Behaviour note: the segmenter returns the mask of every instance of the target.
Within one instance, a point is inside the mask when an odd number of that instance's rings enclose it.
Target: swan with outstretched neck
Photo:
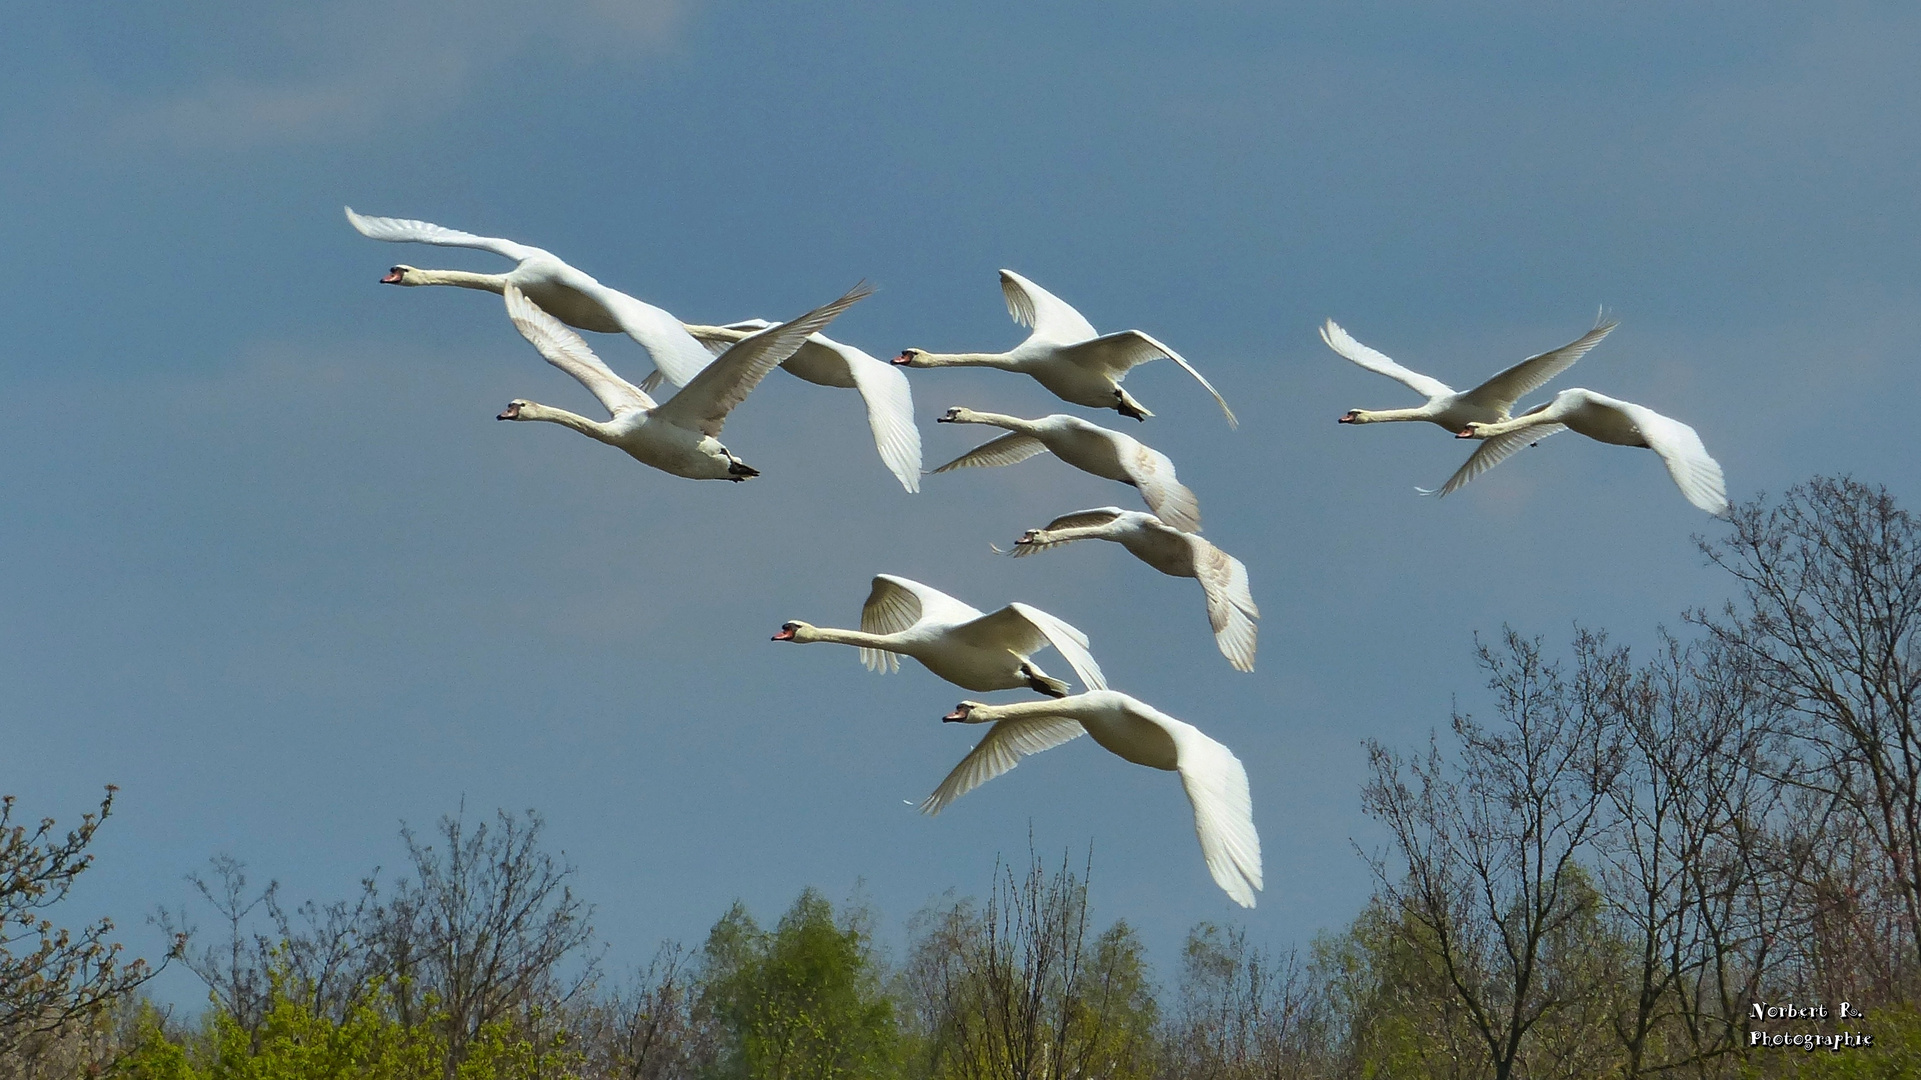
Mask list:
[[[1107,540],[1121,545],[1143,562],[1167,575],[1197,579],[1203,589],[1210,622],[1219,651],[1239,671],[1253,671],[1259,613],[1251,594],[1246,566],[1199,535],[1174,528],[1153,515],[1110,506],[1077,512],[1051,520],[1044,528],[1028,530],[1015,544],[1010,554],[1022,557],[1079,540]]]
[[[1119,386],[1131,368],[1163,357],[1174,362],[1194,378],[1214,397],[1232,428],[1238,420],[1217,390],[1184,358],[1142,331],[1132,329],[1103,336],[1073,307],[1013,271],[1002,269],[999,274],[1008,309],[1015,322],[1032,327],[1031,335],[1010,351],[995,353],[935,353],[916,348],[904,349],[893,363],[918,368],[962,366],[990,367],[1027,374],[1064,401],[1092,408],[1114,409],[1139,421],[1154,415]]]
[[[620,449],[647,465],[685,478],[742,481],[759,474],[717,441],[728,415],[782,359],[848,307],[869,294],[864,285],[796,319],[745,338],[714,359],[667,402],[658,405],[647,393],[613,373],[579,337],[510,283],[502,291],[511,322],[548,362],[580,381],[612,415],[607,422],[523,399],[514,399],[496,418],[505,421],[541,421],[559,424]]]
[[[388,242],[406,242],[482,250],[516,261],[514,269],[505,273],[478,273],[456,270],[423,269],[404,264],[394,265],[381,282],[406,287],[440,285],[503,293],[508,284],[516,287],[542,309],[567,326],[599,333],[625,334],[646,349],[658,371],[641,385],[651,391],[661,375],[677,386],[685,386],[713,357],[672,314],[608,286],[543,249],[500,238],[484,237],[419,220],[359,215],[349,207],[344,210],[349,223],[365,237]]]
[[[1341,326],[1329,318],[1320,331],[1324,342],[1341,356],[1362,367],[1401,382],[1428,399],[1421,407],[1385,410],[1351,409],[1338,419],[1343,425],[1406,421],[1427,421],[1455,433],[1471,422],[1493,423],[1507,420],[1516,402],[1567,369],[1594,347],[1617,325],[1614,321],[1600,321],[1584,335],[1565,346],[1521,361],[1468,391],[1458,392],[1436,379],[1413,371],[1351,337]]]
[[[1065,621],[1018,601],[988,615],[935,588],[903,577],[877,575],[862,611],[860,631],[816,626],[796,619],[784,623],[772,640],[799,643],[829,642],[855,646],[865,667],[876,672],[898,671],[900,655],[910,656],[940,678],[969,690],[984,691],[1026,688],[1056,697],[1066,696],[1070,685],[1047,675],[1029,657],[1051,644],[1090,690],[1105,688],[1104,675],[1088,650],[1087,636]]]
[[[1030,419],[953,407],[937,419],[937,423],[978,424],[1003,428],[1010,433],[989,441],[933,471],[937,474],[961,468],[1012,465],[1047,451],[1078,470],[1134,486],[1155,515],[1178,528],[1191,532],[1200,532],[1200,514],[1194,493],[1178,481],[1172,459],[1128,435],[1064,413]]]
[[[1178,773],[1194,813],[1195,831],[1212,878],[1236,903],[1251,909],[1263,881],[1259,836],[1252,821],[1251,798],[1244,766],[1230,750],[1195,727],[1123,693],[1101,689],[1055,700],[993,705],[965,700],[943,719],[948,722],[994,725],[920,807],[931,816],[974,788],[1014,768],[1022,757],[1058,746],[1086,733],[1105,749],[1131,763]]]
[[[1693,505],[1713,515],[1724,516],[1729,508],[1721,465],[1708,453],[1695,428],[1637,404],[1609,397],[1583,388],[1570,388],[1515,418],[1501,423],[1469,422],[1456,438],[1482,440],[1482,444],[1437,493],[1445,496],[1512,455],[1516,450],[1567,429],[1604,443],[1650,449],[1661,458],[1675,485]]]

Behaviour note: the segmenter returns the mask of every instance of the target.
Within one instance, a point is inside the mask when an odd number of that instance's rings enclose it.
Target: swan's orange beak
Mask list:
[[[904,366],[909,364],[911,358],[909,352],[903,351],[892,361],[893,364]]]
[[[1337,423],[1347,424],[1355,422],[1355,416],[1352,411],[1339,417]]]
[[[783,627],[770,639],[774,641],[789,641],[794,640],[795,634],[793,629],[787,627]]]
[[[1475,437],[1473,430],[1471,428],[1464,429],[1456,434],[1456,439],[1471,439]]]
[[[952,712],[943,717],[943,722],[963,722],[967,720],[970,714],[970,710],[965,705],[959,706]]]
[[[390,284],[400,284],[404,276],[403,270],[399,267],[394,267],[381,279],[381,283]]]
[[[519,420],[520,405],[517,403],[511,403],[495,418],[498,420]]]

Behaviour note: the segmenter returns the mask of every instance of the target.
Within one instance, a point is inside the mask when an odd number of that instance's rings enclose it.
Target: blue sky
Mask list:
[[[997,855],[1093,846],[1100,913],[1134,921],[1171,975],[1181,932],[1206,917],[1282,947],[1346,923],[1367,895],[1362,738],[1413,746],[1458,705],[1482,711],[1472,637],[1511,624],[1564,642],[1577,619],[1634,644],[1729,590],[1689,539],[1719,528],[1678,496],[1652,457],[1567,437],[1520,456],[1443,503],[1418,497],[1467,453],[1432,426],[1336,427],[1346,408],[1414,405],[1408,391],[1335,358],[1313,332],[1328,315],[1402,362],[1460,386],[1580,334],[1603,304],[1623,325],[1561,381],[1641,402],[1695,425],[1740,499],[1841,470],[1915,497],[1914,342],[1920,334],[1921,19],[1904,5],[1378,4],[976,4],[967,18],[913,4],[461,3],[229,4],[23,6],[0,41],[0,187],[7,422],[1,431],[0,784],[30,813],[74,819],[113,781],[123,798],[72,914],[111,913],[136,951],[161,947],[144,913],[189,897],[181,875],[226,851],[297,898],[345,896],[368,868],[399,863],[398,828],[454,809],[539,808],[572,861],[616,966],[643,959],[662,936],[696,940],[736,896],[769,915],[809,883],[839,897],[862,885],[893,927],[942,890],[981,891]],[[1018,340],[993,278],[1006,265],[1062,295],[1102,329],[1143,328],[1193,359],[1237,408],[1238,432],[1169,364],[1137,369],[1127,387],[1159,415],[1132,432],[1171,455],[1201,499],[1209,537],[1247,563],[1264,616],[1257,672],[1233,673],[1211,646],[1194,583],[1164,578],[1104,544],[1013,562],[988,551],[1059,513],[1131,498],[1051,460],[935,478],[910,497],[878,465],[855,397],[773,374],[728,424],[727,444],[766,475],[742,486],[675,480],[562,430],[492,421],[513,396],[582,408],[587,399],[519,340],[491,296],[378,286],[390,263],[500,269],[489,255],[374,244],[346,227],[341,205],[532,242],[691,321],[793,316],[867,277],[881,289],[833,330],[873,353],[1003,349]],[[876,571],[920,578],[985,608],[1022,598],[1085,628],[1113,682],[1233,746],[1250,771],[1269,884],[1256,912],[1235,910],[1205,876],[1178,783],[1079,743],[1048,752],[929,821],[911,810],[975,738],[936,720],[965,694],[917,668],[871,677],[846,649],[768,643],[786,618],[849,626]],[[1024,380],[985,370],[911,373],[931,466],[982,438],[930,422],[950,404],[1033,415],[1067,410]],[[594,339],[616,370],[647,369],[630,342]],[[184,975],[161,992],[198,999]]]

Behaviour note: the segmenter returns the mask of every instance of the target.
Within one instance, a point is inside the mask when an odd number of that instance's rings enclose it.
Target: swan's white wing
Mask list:
[[[1565,430],[1566,426],[1559,423],[1548,423],[1513,431],[1484,440],[1439,490],[1430,492],[1422,488],[1422,493],[1444,497],[1500,463],[1520,449]]]
[[[1452,389],[1438,380],[1408,369],[1376,350],[1362,344],[1353,338],[1338,324],[1329,318],[1320,332],[1324,342],[1341,356],[1362,367],[1404,383],[1416,392],[1430,399],[1452,395]]]
[[[871,591],[863,607],[860,627],[863,632],[880,635],[900,633],[926,620],[946,627],[980,618],[980,611],[937,589],[903,577],[883,574],[873,578]],[[861,648],[858,653],[864,665],[871,671],[897,671],[899,667],[898,655],[884,650]]]
[[[1245,566],[1238,560],[1198,537],[1190,537],[1190,543],[1194,550],[1195,575],[1204,589],[1210,622],[1220,651],[1238,671],[1253,671],[1258,628],[1253,621],[1259,614],[1253,600]]]
[[[579,335],[530,300],[515,285],[509,284],[503,290],[505,308],[512,323],[549,363],[577,379],[612,413],[616,415],[637,409],[653,410],[656,404],[646,394],[611,371],[594,353]]]
[[[1009,433],[988,442],[934,470],[935,473],[943,473],[957,468],[1003,466],[1017,463],[1047,451],[1046,445],[1039,439],[1021,433]]]
[[[1088,639],[1084,633],[1057,617],[1026,604],[1017,602],[954,628],[950,633],[956,639],[978,647],[1004,649],[1025,657],[1049,645],[1055,648],[1069,664],[1088,690],[1106,689],[1104,675],[1088,649]]]
[[[1174,741],[1180,778],[1194,811],[1196,833],[1213,880],[1237,903],[1250,909],[1256,905],[1254,893],[1263,887],[1260,841],[1252,819],[1251,797],[1245,770],[1236,756],[1226,747],[1185,722],[1160,723]]]
[[[1137,442],[1132,455],[1122,451],[1121,462],[1153,513],[1166,524],[1183,531],[1197,533],[1201,531],[1199,503],[1193,492],[1178,481],[1173,463],[1164,453]]]
[[[689,333],[681,321],[666,311],[590,279],[574,285],[601,303],[620,326],[621,330],[645,349],[662,375],[677,386],[686,386],[715,359],[706,346]]]
[[[1029,339],[1059,344],[1072,344],[1097,337],[1098,333],[1090,323],[1072,306],[1011,270],[1001,269],[999,275],[1010,316],[1018,323],[1033,328]]]
[[[1692,504],[1713,515],[1724,516],[1728,508],[1723,472],[1717,461],[1709,455],[1697,433],[1691,426],[1635,404],[1623,402],[1617,406],[1637,427],[1652,449],[1661,457],[1676,485]]]
[[[832,346],[847,361],[848,369],[865,404],[871,430],[881,459],[909,493],[918,492],[922,460],[921,435],[915,423],[910,383],[903,371],[856,348],[817,337],[818,342]]]
[[[682,390],[656,411],[657,417],[717,438],[728,415],[774,367],[791,355],[810,334],[822,329],[844,310],[873,291],[863,282],[834,302],[815,309],[791,321],[757,333],[731,346],[691,379]],[[697,345],[689,334],[686,340]]]
[[[1599,323],[1580,338],[1558,349],[1532,357],[1501,372],[1463,395],[1466,400],[1478,405],[1495,408],[1509,408],[1522,397],[1534,391],[1569,368],[1611,332],[1618,324],[1612,320]]]
[[[1085,733],[1085,728],[1077,721],[1064,716],[1043,716],[998,721],[920,806],[921,812],[933,815],[972,789],[1014,768],[1022,757],[1058,746]]]
[[[1139,330],[1128,330],[1109,337],[1114,338],[1131,336],[1146,344],[1153,351],[1175,363],[1203,386],[1217,402],[1231,428],[1238,428],[1238,420],[1224,398],[1212,385],[1190,362],[1163,343]],[[1145,359],[1155,358],[1150,356]]]
[[[484,237],[418,220],[359,215],[349,207],[344,207],[345,213],[351,225],[363,235],[373,239],[392,242],[414,242],[440,246],[464,247],[488,251],[518,261],[550,254],[541,249],[498,238]]]

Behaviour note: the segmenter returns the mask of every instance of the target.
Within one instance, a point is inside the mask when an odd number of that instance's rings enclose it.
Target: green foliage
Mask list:
[[[857,909],[836,914],[831,903],[812,888],[804,891],[771,932],[761,930],[738,902],[714,927],[706,944],[703,1005],[720,1028],[721,1046],[716,1075],[764,1080],[836,1080],[891,1076],[900,1057],[901,1040],[892,1000],[885,994],[864,911]]]

